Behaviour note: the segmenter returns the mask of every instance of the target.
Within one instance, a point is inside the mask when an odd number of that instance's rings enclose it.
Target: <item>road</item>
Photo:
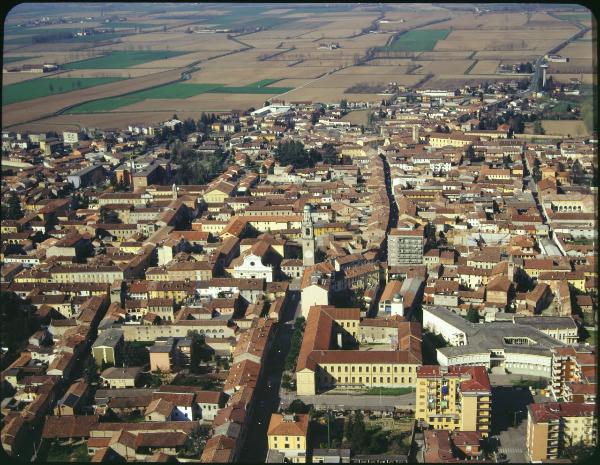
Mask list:
[[[256,397],[253,417],[251,422],[252,426],[249,430],[239,460],[244,463],[264,463],[268,451],[267,438],[267,430],[271,414],[278,411],[280,406],[279,392],[285,359],[289,350],[291,338],[293,332],[292,327],[293,319],[299,310],[300,296],[299,292],[291,292],[290,297],[282,314],[282,319],[277,325],[275,338],[265,363],[265,370],[256,389]]]
[[[492,436],[495,440],[498,447],[498,452],[506,454],[508,461],[515,463],[523,463],[527,461],[525,455],[526,443],[527,406],[535,401],[534,400],[529,389],[504,386],[493,387],[492,400]]]

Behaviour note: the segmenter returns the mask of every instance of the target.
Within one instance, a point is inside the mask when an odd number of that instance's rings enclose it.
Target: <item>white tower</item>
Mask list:
[[[306,267],[314,265],[315,242],[314,235],[314,228],[311,215],[311,205],[307,203],[304,207],[302,225],[302,237],[301,241],[303,253],[303,265]]]
[[[544,64],[540,66],[542,69],[542,87],[545,87],[546,85],[546,78],[547,78],[546,74],[548,66],[547,64]]]
[[[172,198],[173,200],[177,200],[177,187],[175,183],[173,183],[172,188]]]

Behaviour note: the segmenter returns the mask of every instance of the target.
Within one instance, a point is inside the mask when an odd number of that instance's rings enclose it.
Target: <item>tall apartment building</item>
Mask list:
[[[591,347],[570,347],[557,347],[552,350],[552,362],[551,391],[555,399],[570,402],[595,402],[596,396],[597,362],[595,348]]]
[[[420,367],[417,371],[416,400],[416,410],[415,417],[423,423],[437,429],[465,431],[480,431],[485,438],[489,435],[491,419],[491,403],[492,389],[486,369],[482,366],[454,366],[445,371],[439,366],[428,365]]]
[[[412,264],[423,264],[424,235],[424,230],[421,226],[414,229],[411,227],[396,228],[391,230],[388,237],[388,265],[393,266]]]
[[[597,440],[596,427],[597,429],[596,408],[595,404],[571,403],[537,403],[528,405],[528,413],[526,443],[530,460],[539,461],[559,458],[560,453],[567,447],[581,443],[590,446],[595,446]]]

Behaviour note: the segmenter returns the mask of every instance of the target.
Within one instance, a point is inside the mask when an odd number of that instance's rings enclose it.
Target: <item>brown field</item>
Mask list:
[[[546,134],[553,135],[561,135],[582,136],[589,135],[589,131],[588,131],[584,121],[579,120],[573,121],[567,121],[563,120],[559,121],[549,120],[542,121],[542,126]]]
[[[339,71],[334,74],[337,76],[343,76],[348,75],[357,76],[361,75],[368,76],[373,76],[373,80],[379,77],[394,76],[401,74],[406,74],[406,70],[412,65],[407,63],[403,66],[353,66]]]
[[[588,59],[584,59],[579,58],[575,59],[571,59],[566,63],[550,63],[548,70],[549,73],[554,74],[560,74],[564,73],[568,74],[587,73],[593,73],[594,69],[593,63]]]
[[[368,121],[368,115],[372,110],[355,110],[345,115],[342,119],[344,121],[349,121],[353,124],[362,125],[366,125]]]
[[[549,74],[555,82],[562,83],[569,83],[570,79],[574,78],[581,80],[583,84],[594,84],[597,80],[597,76],[594,74],[564,74]]]
[[[45,131],[51,129],[58,131],[79,129],[85,127],[116,128],[121,128],[126,127],[133,122],[143,124],[157,124],[171,118],[174,112],[164,111],[160,112],[154,111],[145,111],[143,112],[100,113],[94,114],[60,115],[47,118],[42,121],[17,125],[13,127],[15,131]],[[202,110],[179,112],[178,117],[185,119],[189,117],[197,119]]]
[[[466,75],[438,75],[427,81],[420,87],[450,90],[459,87],[465,84],[474,85],[485,82],[492,82],[506,79],[506,77],[499,75],[477,75],[470,74]]]
[[[576,41],[569,44],[564,48],[560,50],[560,54],[571,59],[581,58],[591,61],[590,59],[594,54],[593,41]]]
[[[472,55],[472,51],[451,51],[441,52],[432,51],[428,52],[421,52],[418,56],[418,60],[441,60],[468,59]]]
[[[460,74],[465,72],[472,63],[472,60],[459,60],[445,61],[441,60],[435,61],[420,61],[414,63],[421,65],[421,67],[415,71],[415,74],[439,74],[443,73]]]
[[[485,61],[481,60],[483,61],[478,61],[468,74],[475,74],[473,75],[482,74],[495,74],[499,66],[500,62],[496,60],[494,61]]]
[[[36,73],[2,73],[2,85],[8,85],[20,82],[22,82],[42,77]],[[54,76],[61,77],[63,73],[59,72],[52,73],[47,73],[43,76]]]

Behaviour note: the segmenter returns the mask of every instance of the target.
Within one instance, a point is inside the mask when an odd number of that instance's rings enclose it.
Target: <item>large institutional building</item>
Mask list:
[[[462,367],[451,367],[446,370],[439,366],[430,365],[421,367],[417,370],[416,395],[416,409],[415,418],[423,423],[436,429],[442,429],[452,431],[478,431],[486,438],[489,434],[491,419],[492,389],[486,369],[482,366]]]
[[[335,387],[352,388],[387,387],[405,387],[414,386],[417,370],[422,365],[421,340],[421,324],[406,321],[401,317],[378,319],[360,318],[360,308],[337,308],[330,306],[313,306],[309,312],[296,369],[298,395],[313,395]],[[389,350],[344,350],[344,347],[353,346],[362,343],[389,344]]]
[[[470,323],[446,307],[423,307],[423,327],[433,333],[441,335],[450,346],[437,349],[437,361],[442,366],[480,365],[490,369],[508,370],[512,373],[533,375],[551,378],[552,359],[553,355],[551,349],[566,346],[565,341],[572,342],[572,335],[577,335],[577,327],[571,318],[554,318],[551,325],[547,317],[529,317],[515,318],[513,322]]]

